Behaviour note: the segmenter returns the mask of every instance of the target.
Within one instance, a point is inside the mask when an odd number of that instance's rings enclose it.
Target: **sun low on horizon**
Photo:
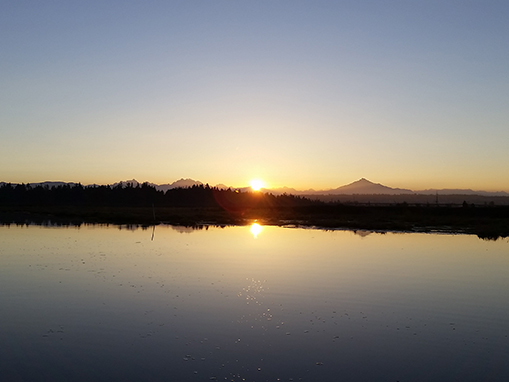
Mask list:
[[[260,191],[261,189],[266,187],[266,185],[264,181],[260,179],[251,179],[249,183],[253,191]]]
[[[80,6],[61,6],[61,2],[8,2],[0,13],[2,44],[0,63],[4,74],[0,91],[0,182],[25,183],[60,181],[87,184],[107,184],[134,178],[163,185],[179,178],[195,178],[255,192],[285,187],[301,190],[333,189],[363,176],[405,189],[451,188],[509,192],[509,177],[502,175],[509,160],[508,98],[509,54],[507,48],[509,2],[447,2],[354,1],[306,2],[281,1],[275,2],[185,2],[159,1],[140,6],[135,2],[80,2]],[[250,187],[251,178],[263,178],[268,184],[258,181]]]

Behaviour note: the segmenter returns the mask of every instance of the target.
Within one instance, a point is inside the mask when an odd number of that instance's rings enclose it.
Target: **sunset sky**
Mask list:
[[[433,188],[465,188],[509,191],[509,2],[484,0],[362,1],[232,1],[49,1],[3,1],[0,16],[0,181],[29,183],[48,180],[106,184],[133,178],[154,183],[170,183],[181,177],[236,186],[247,185],[252,178],[261,178],[270,186],[324,189],[341,186],[363,177],[389,186],[414,189]]]

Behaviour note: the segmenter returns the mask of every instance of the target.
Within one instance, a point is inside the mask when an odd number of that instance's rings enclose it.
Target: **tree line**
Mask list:
[[[146,182],[142,184],[119,184],[114,186],[106,185],[84,186],[80,184],[70,185],[62,185],[50,187],[46,185],[31,186],[30,184],[14,184],[6,183],[0,186],[0,205],[7,206],[64,206],[87,207],[150,207],[154,205],[160,207],[185,207],[208,208],[218,207],[231,211],[237,211],[249,208],[294,207],[317,205],[322,203],[302,197],[287,194],[279,195],[257,192],[243,192],[233,189],[221,189],[204,185],[197,185],[187,188],[177,188],[168,190],[164,193]]]

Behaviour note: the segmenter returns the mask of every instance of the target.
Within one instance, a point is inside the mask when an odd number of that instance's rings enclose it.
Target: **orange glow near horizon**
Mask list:
[[[262,180],[258,179],[252,179],[250,182],[250,186],[254,191],[258,191],[262,188],[266,187],[265,183]]]

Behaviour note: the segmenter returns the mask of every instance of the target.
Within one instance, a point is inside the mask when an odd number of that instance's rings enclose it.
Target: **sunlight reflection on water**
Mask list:
[[[151,229],[119,229],[115,227],[85,226],[80,228],[0,227],[0,303],[2,307],[2,329],[0,333],[0,380],[53,380],[94,381],[177,380],[181,381],[224,380],[272,381],[403,380],[506,380],[509,376],[506,360],[509,355],[509,303],[505,294],[509,290],[507,242],[486,242],[467,235],[385,234],[263,227],[263,236],[252,227],[207,227],[201,230],[159,225],[153,241]]]
[[[254,238],[258,238],[256,237],[262,232],[263,228],[261,225],[255,222],[255,223],[252,224],[250,228],[250,232],[253,234]]]

